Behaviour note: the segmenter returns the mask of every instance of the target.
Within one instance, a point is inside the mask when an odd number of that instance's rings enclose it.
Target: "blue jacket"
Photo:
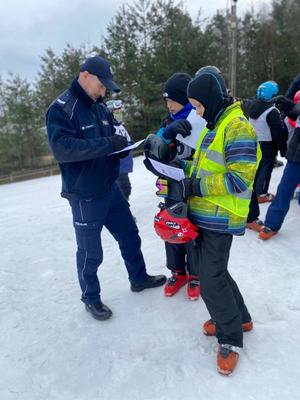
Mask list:
[[[125,157],[120,159],[120,175],[125,174],[127,174],[133,171],[133,158],[132,151]],[[115,133],[126,138],[128,140],[128,144],[132,144],[134,143],[131,139],[129,134],[123,124],[113,117],[113,121],[115,130]]]
[[[114,133],[113,121],[110,112],[101,100],[94,102],[86,93],[75,78],[68,90],[61,94],[50,106],[46,115],[46,123],[48,134],[49,144],[55,158],[59,163],[62,179],[62,197],[70,199],[90,199],[99,197],[109,190],[119,174],[119,161],[117,157],[108,156],[113,150],[110,138]]]
[[[132,172],[133,170],[133,156],[131,152],[130,152],[128,156],[125,157],[120,160],[120,175],[123,174],[127,174]]]

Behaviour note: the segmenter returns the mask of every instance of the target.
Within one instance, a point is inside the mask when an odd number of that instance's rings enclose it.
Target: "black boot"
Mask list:
[[[145,289],[158,287],[164,285],[164,284],[166,281],[166,276],[164,275],[154,275],[156,276],[147,275],[146,279],[143,282],[139,283],[131,283],[131,290],[134,292],[139,292],[144,290]]]
[[[100,301],[100,302],[93,304],[85,304],[85,307],[87,311],[91,313],[94,318],[98,320],[105,320],[109,319],[112,315],[112,311],[104,304]]]

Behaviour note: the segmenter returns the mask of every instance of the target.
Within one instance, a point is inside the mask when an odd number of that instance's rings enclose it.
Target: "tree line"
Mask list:
[[[231,39],[230,34],[230,17],[226,11],[218,11],[210,18],[204,19],[199,11],[197,18],[192,17],[186,9],[183,3],[170,0],[137,0],[133,6],[127,4],[120,7],[108,25],[103,39],[90,46],[83,45],[78,48],[69,45],[58,55],[49,47],[41,57],[40,67],[34,82],[30,82],[17,75],[11,75],[5,82],[0,77],[0,175],[27,168],[37,168],[41,156],[48,155],[47,137],[45,129],[44,115],[48,107],[55,97],[67,88],[72,78],[76,77],[80,65],[86,57],[92,53],[101,55],[108,58],[112,64],[116,81],[120,84],[122,91],[119,96],[124,102],[126,109],[126,124],[134,139],[145,137],[148,133],[157,129],[166,110],[162,97],[163,84],[173,72],[185,72],[193,75],[203,65],[217,65],[229,83],[229,66]],[[273,0],[272,4],[259,10],[249,9],[238,21],[237,92],[237,96],[243,98],[254,97],[256,88],[261,82],[271,79],[277,81],[283,94],[293,77],[300,72],[300,0]]]

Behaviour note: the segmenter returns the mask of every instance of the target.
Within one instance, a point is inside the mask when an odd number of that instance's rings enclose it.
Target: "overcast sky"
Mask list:
[[[75,47],[82,44],[99,45],[102,37],[105,33],[107,25],[122,4],[127,3],[133,4],[134,0],[25,0],[1,0],[0,5],[0,74],[5,79],[9,71],[22,77],[31,80],[37,75],[40,63],[40,57],[47,47],[51,47],[56,53],[61,51],[68,42]],[[204,16],[208,17],[214,15],[217,9],[223,9],[230,4],[230,0],[215,0],[210,2],[206,0],[188,0],[184,2],[191,16],[195,18],[200,7]],[[262,0],[238,0],[238,14],[241,15],[251,4],[257,6]],[[271,0],[263,0],[269,4]]]

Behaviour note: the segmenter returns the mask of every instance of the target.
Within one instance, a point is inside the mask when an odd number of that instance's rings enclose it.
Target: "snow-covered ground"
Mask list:
[[[203,336],[201,332],[202,323],[209,317],[202,300],[195,302],[188,301],[184,288],[174,298],[164,298],[161,287],[135,294],[130,291],[126,273],[116,243],[107,231],[103,231],[104,261],[99,271],[103,301],[111,307],[114,313],[113,319],[103,322],[94,321],[81,304],[75,265],[75,242],[68,202],[60,198],[60,176],[0,186],[0,230],[1,244],[0,267],[0,400],[217,400],[266,400],[299,399],[300,363],[300,308],[299,205],[294,199],[285,223],[279,235],[268,242],[258,241],[256,232],[248,231],[245,236],[234,239],[230,262],[230,271],[238,283],[254,320],[255,330],[244,335],[244,349],[235,373],[229,378],[221,376],[216,372],[216,339]],[[138,157],[135,161],[135,171],[131,176],[133,187],[132,210],[137,219],[143,243],[143,250],[150,273],[166,273],[163,242],[153,233],[152,222],[159,200],[154,194],[154,177],[143,168],[142,159]],[[271,189],[275,190],[284,168],[276,168],[273,173]],[[261,205],[263,217],[268,205]]]

